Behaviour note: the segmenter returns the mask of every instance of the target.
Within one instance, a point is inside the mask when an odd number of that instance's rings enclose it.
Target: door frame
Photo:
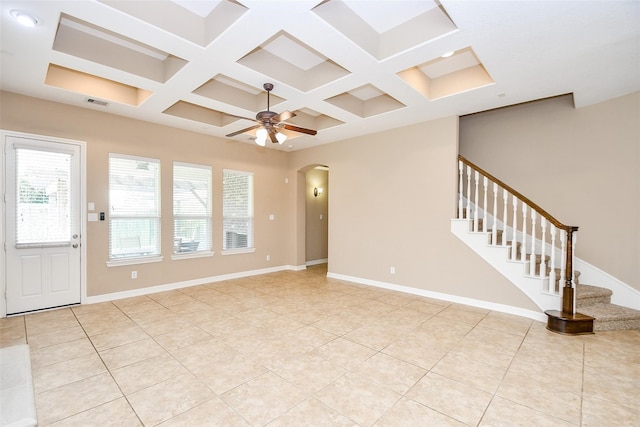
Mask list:
[[[6,227],[6,203],[5,199],[6,189],[6,182],[5,178],[6,168],[6,163],[7,137],[14,137],[35,139],[50,142],[69,144],[78,146],[80,151],[79,163],[80,163],[79,191],[80,215],[79,222],[81,239],[80,254],[80,304],[86,303],[87,295],[87,249],[86,220],[87,216],[86,165],[87,145],[85,141],[74,140],[43,135],[20,132],[0,129],[1,148],[0,159],[0,187],[2,191],[2,214],[0,228],[0,241],[2,245],[0,252],[0,263],[2,273],[0,279],[0,318],[7,317],[6,284],[6,239],[5,235]]]

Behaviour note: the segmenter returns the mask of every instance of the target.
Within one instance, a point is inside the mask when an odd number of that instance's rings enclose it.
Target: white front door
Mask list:
[[[6,312],[10,314],[80,303],[81,276],[80,175],[80,145],[26,136],[6,135],[4,139],[5,153],[6,214],[5,218]]]

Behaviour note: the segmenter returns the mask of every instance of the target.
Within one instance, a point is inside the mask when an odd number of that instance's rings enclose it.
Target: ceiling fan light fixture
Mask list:
[[[266,141],[268,134],[267,130],[263,128],[260,128],[256,133],[256,137],[255,141],[258,145],[263,147],[266,145]]]
[[[278,132],[277,134],[276,132],[276,139],[277,139],[279,144],[281,145],[286,141],[287,137],[288,136],[282,133]]]

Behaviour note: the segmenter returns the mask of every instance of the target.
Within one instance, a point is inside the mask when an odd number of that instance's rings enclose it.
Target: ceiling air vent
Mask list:
[[[96,105],[103,106],[105,107],[109,105],[109,103],[103,100],[101,100],[93,98],[86,98],[85,102]]]

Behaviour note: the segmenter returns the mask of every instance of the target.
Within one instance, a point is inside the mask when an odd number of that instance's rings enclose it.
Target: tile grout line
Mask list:
[[[83,331],[87,337],[97,355],[100,359],[113,382],[118,388],[119,391],[142,426],[144,426],[142,420],[131,404],[128,398],[116,380],[111,371],[105,362],[102,356],[95,346],[93,341],[85,330],[84,326],[73,310],[72,311],[74,316],[78,322]],[[112,305],[122,312],[119,307],[111,302],[108,302]],[[99,405],[95,407],[97,407],[111,402],[106,402]],[[96,408],[90,408],[81,412],[88,412],[86,411]],[[115,399],[111,401],[118,400]]]

